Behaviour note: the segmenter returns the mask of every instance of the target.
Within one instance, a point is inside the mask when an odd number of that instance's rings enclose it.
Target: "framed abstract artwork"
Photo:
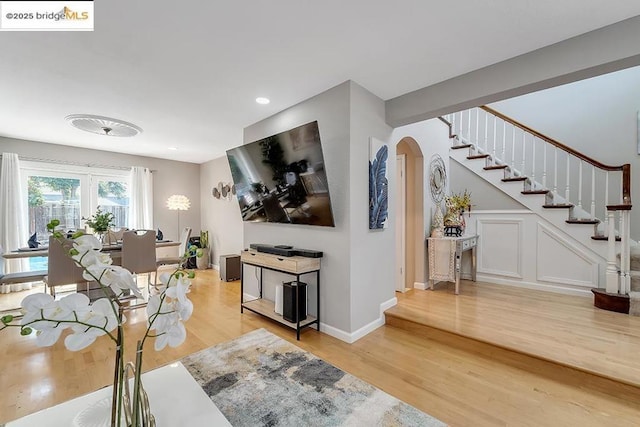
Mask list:
[[[387,228],[388,210],[388,179],[387,172],[388,150],[388,145],[372,137],[370,138],[369,169],[369,229],[374,230]]]

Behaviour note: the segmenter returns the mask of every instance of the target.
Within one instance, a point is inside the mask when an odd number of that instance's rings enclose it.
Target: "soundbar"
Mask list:
[[[323,258],[323,252],[319,251],[304,249],[293,248],[292,246],[282,245],[275,245],[259,244],[251,243],[250,248],[255,250],[259,252],[267,253],[276,255],[288,257],[295,256],[299,256],[313,258]]]

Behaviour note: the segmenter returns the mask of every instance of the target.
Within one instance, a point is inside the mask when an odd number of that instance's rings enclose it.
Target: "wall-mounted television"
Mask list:
[[[228,150],[227,155],[243,220],[253,222],[269,222],[316,225],[335,227],[318,125],[317,120],[278,134]]]

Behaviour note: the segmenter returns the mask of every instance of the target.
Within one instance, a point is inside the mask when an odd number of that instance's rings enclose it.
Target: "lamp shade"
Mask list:
[[[190,207],[190,200],[186,196],[177,194],[169,197],[167,200],[166,204],[169,210],[188,210]]]

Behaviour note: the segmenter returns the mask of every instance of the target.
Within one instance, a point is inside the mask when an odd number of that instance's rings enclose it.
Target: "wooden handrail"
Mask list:
[[[543,134],[527,126],[522,124],[515,120],[487,106],[478,107],[525,131],[532,134],[541,139],[575,156],[601,169],[611,171],[623,171],[624,166],[629,166],[631,165],[612,166],[604,164],[581,153],[570,147],[563,144],[558,141]]]
[[[558,141],[543,134],[495,110],[485,105],[478,107],[485,111],[507,122],[564,151],[600,169],[608,171],[622,171],[622,187],[623,205],[631,205],[631,165],[627,163],[620,166],[612,166],[604,164],[581,153],[570,147],[563,144]]]
[[[449,138],[452,138],[456,135],[454,134],[453,133],[453,127],[452,123],[451,123],[443,117],[439,115],[438,119],[448,126],[449,130]]]

